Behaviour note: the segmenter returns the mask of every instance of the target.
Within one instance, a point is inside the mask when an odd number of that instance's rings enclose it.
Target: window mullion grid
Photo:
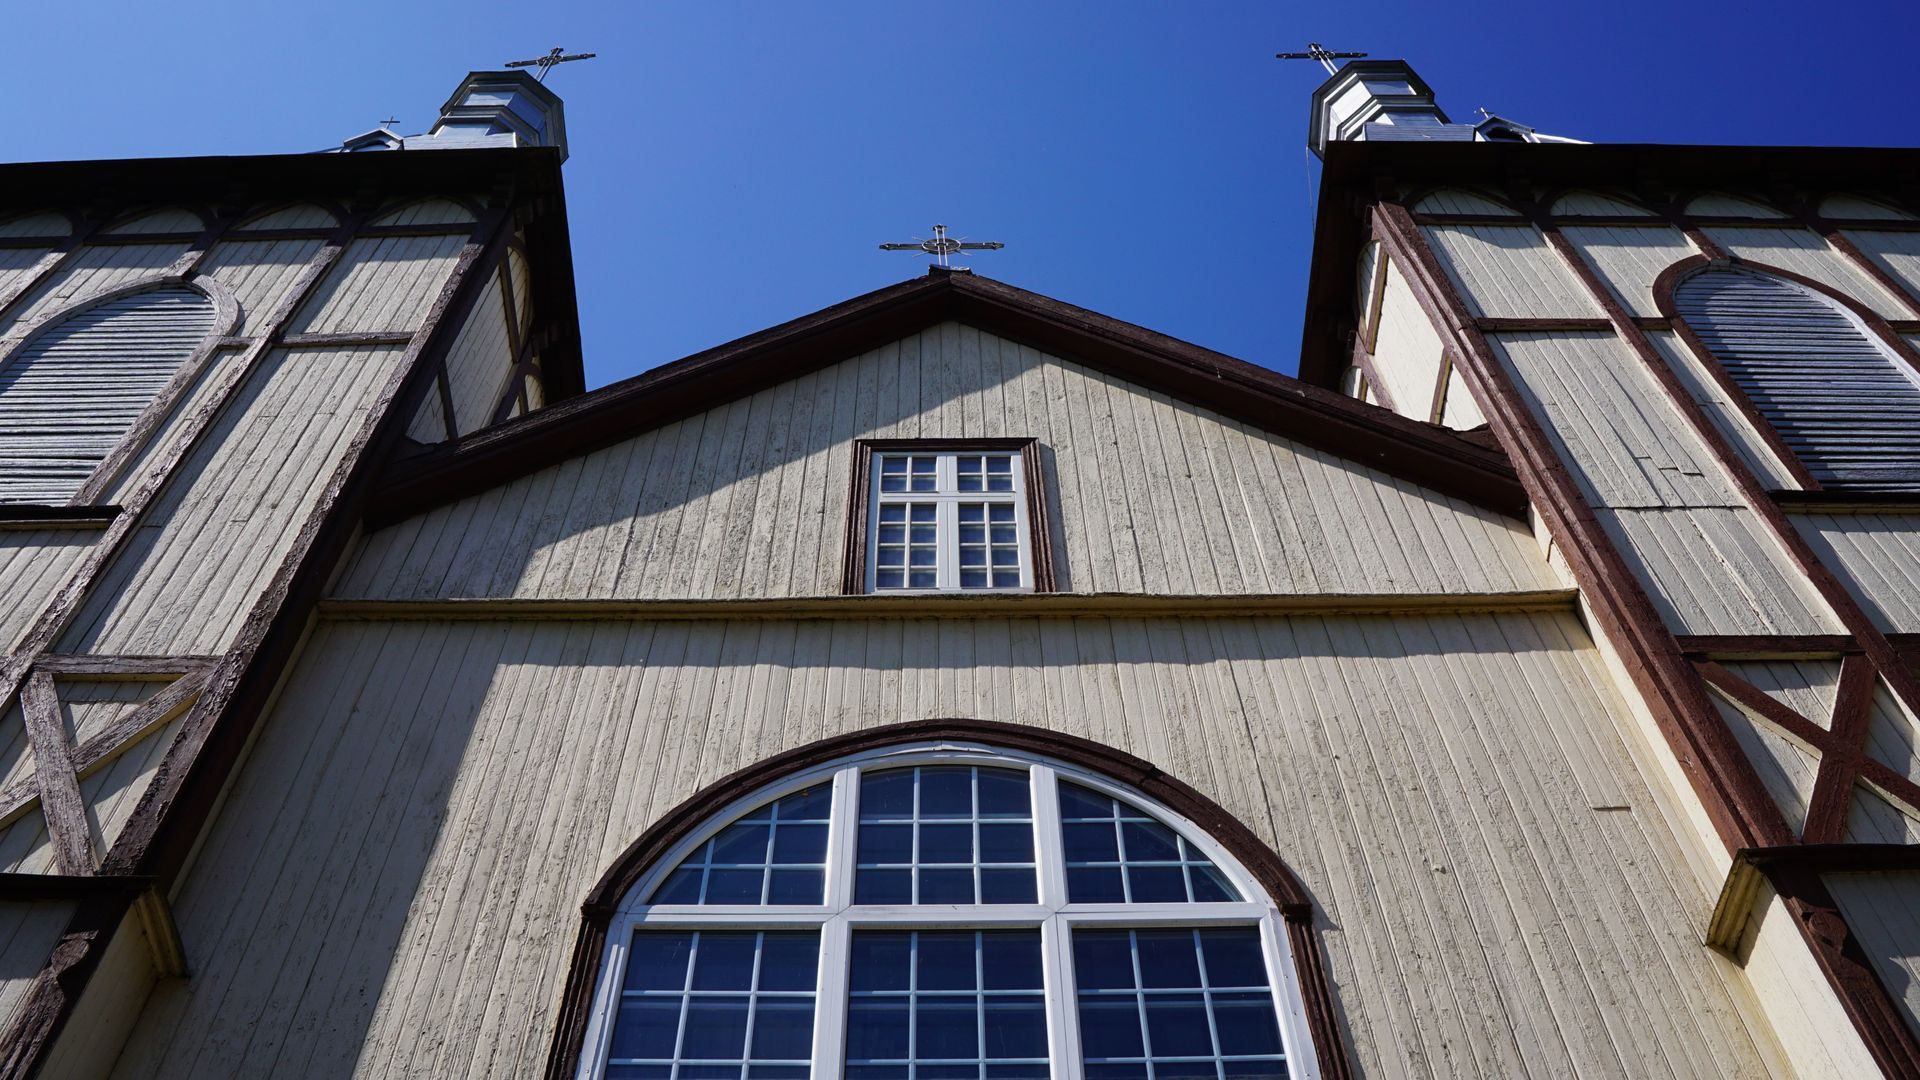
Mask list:
[[[812,1080],[841,1080],[844,1070],[846,1009],[850,952],[850,928],[844,911],[851,904],[858,837],[858,802],[860,769],[856,766],[846,766],[834,773],[822,900],[831,914],[821,927],[811,1074]]]
[[[692,997],[692,983],[703,941],[696,931],[689,951],[679,1004],[680,1009],[676,1033],[671,1076],[677,1080],[680,1072],[688,1018],[691,1011]]]

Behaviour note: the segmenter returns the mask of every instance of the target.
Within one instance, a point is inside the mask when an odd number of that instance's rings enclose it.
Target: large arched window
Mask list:
[[[215,302],[206,294],[181,284],[127,293],[94,303],[60,318],[24,342],[0,363],[0,503],[63,504],[72,500],[214,330],[218,312]]]
[[[737,800],[681,836],[632,881],[608,924],[574,1075],[619,1080],[1171,1080],[1319,1076],[1295,965],[1298,943],[1257,878],[1195,824],[1130,787],[1058,759],[945,739],[897,745],[803,769]]]
[[[1867,490],[1912,490],[1920,487],[1920,373],[1875,338],[1858,315],[1813,289],[1765,273],[1731,267],[1707,269],[1681,279],[1673,288],[1673,309],[1803,467],[1820,484]]]

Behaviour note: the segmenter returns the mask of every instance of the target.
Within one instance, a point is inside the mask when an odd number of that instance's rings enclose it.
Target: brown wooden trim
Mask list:
[[[1736,859],[1763,869],[1790,865],[1819,874],[1861,872],[1920,871],[1920,845],[1834,843],[1830,844],[1805,844],[1782,848],[1744,849],[1734,854]]]
[[[1751,659],[1835,656],[1865,651],[1856,639],[1851,635],[1677,635],[1676,640],[1684,653],[1691,657],[1709,657],[1721,659]]]
[[[1920,318],[1920,295],[1861,250],[1843,230],[1860,226],[1827,219],[1819,215],[1817,209],[1806,201],[1796,199],[1791,201],[1794,217],[1799,224],[1816,232],[1858,270],[1909,311]],[[1909,222],[1911,226],[1920,222]]]
[[[447,364],[444,357],[437,365],[434,378],[435,390],[442,412],[442,430],[445,439],[450,441],[458,437],[459,433]]]
[[[87,817],[85,801],[80,792],[72,744],[60,715],[58,698],[49,674],[35,672],[21,689],[20,704],[35,763],[35,781],[55,862],[61,873],[69,875],[90,875],[94,872],[96,858]]]
[[[98,220],[86,220],[68,237],[63,238],[24,273],[18,275],[9,287],[0,291],[0,322],[15,315],[15,309],[27,298],[36,294],[41,286],[49,282],[84,245],[91,241],[100,226]],[[0,355],[7,351],[6,344],[0,344]]]
[[[1840,488],[1813,491],[1773,490],[1767,494],[1785,511],[1820,512],[1842,512],[1848,508],[1859,508],[1864,511],[1879,512],[1920,512],[1920,495],[1912,492],[1856,491]]]
[[[1398,412],[1391,392],[1379,374],[1370,350],[1362,347],[1356,335],[1352,357],[1352,365],[1359,368],[1365,380],[1362,397],[1371,397],[1373,403],[1385,408]]]
[[[1324,1076],[1349,1078],[1353,1073],[1339,1029],[1334,997],[1315,936],[1309,929],[1314,919],[1313,900],[1284,861],[1231,812],[1157,766],[1119,750],[1071,735],[1026,725],[964,719],[936,719],[896,724],[833,737],[761,760],[706,787],[666,813],[616,858],[587,896],[545,1074],[551,1080],[567,1080],[577,1071],[608,927],[622,901],[646,871],[719,810],[788,775],[859,753],[910,743],[960,740],[1062,761],[1124,784],[1189,820],[1228,850],[1263,887],[1287,921],[1310,1031]]]
[[[204,686],[206,673],[203,669],[180,676],[170,685],[93,736],[71,752],[71,768],[76,777],[83,777],[145,736],[153,729],[174,719],[194,701]],[[38,776],[22,779],[0,790],[0,824],[9,823],[43,794]]]
[[[26,526],[30,527],[103,528],[111,524],[122,512],[123,508],[116,505],[83,505],[8,504],[0,506],[0,528]]]
[[[865,581],[869,526],[872,459],[875,453],[912,452],[993,451],[1021,453],[1035,593],[1052,593],[1056,587],[1055,559],[1040,442],[1034,438],[950,439],[854,439],[847,519],[843,533],[842,592],[847,595],[867,595]]]
[[[170,655],[162,656],[119,654],[41,654],[33,659],[33,667],[37,670],[59,675],[102,678],[169,678],[208,671],[221,659],[216,655]]]
[[[1847,656],[1842,662],[1833,716],[1827,728],[1831,731],[1830,748],[1821,755],[1802,837],[1803,843],[1838,843],[1843,837],[1846,816],[1853,799],[1858,769],[1853,767],[1866,737],[1876,682],[1875,670],[1864,655]],[[1908,785],[1911,790],[1901,797],[1920,806],[1920,786]],[[1836,749],[1853,750],[1851,754],[1835,753]]]
[[[1783,816],[1755,774],[1641,585],[1582,494],[1578,483],[1487,341],[1405,208],[1385,201],[1374,205],[1374,235],[1388,242],[1434,325],[1455,337],[1458,367],[1501,441],[1508,446],[1537,507],[1591,601],[1603,628],[1621,644],[1620,656],[1728,849],[1789,842],[1792,838]]]
[[[1452,350],[1443,348],[1438,366],[1427,417],[1428,422],[1438,425],[1443,421],[1447,399],[1447,392],[1453,370]]]
[[[1498,453],[1446,431],[1226,356],[974,275],[945,274],[909,281],[680,361],[461,439],[398,467],[375,501],[375,525],[427,510],[837,362],[944,320],[963,322],[1065,358],[1426,486],[1515,516],[1524,515],[1525,494]]]
[[[391,332],[307,333],[281,335],[277,344],[287,348],[389,346],[409,344],[415,336],[411,331]]]
[[[146,879],[122,877],[83,879],[101,884],[98,890],[79,898],[78,907],[45,963],[0,1035],[0,1080],[28,1080],[37,1074],[114,936],[143,887]]]
[[[1481,317],[1474,320],[1475,327],[1484,333],[1564,331],[1611,331],[1615,325],[1606,318],[1513,317],[1492,318]]]

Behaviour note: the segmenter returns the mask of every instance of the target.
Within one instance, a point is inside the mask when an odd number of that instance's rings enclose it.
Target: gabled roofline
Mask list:
[[[377,527],[471,495],[862,353],[944,321],[958,321],[1210,409],[1269,431],[1509,515],[1523,516],[1527,503],[1517,477],[1501,452],[1434,425],[1417,422],[1204,348],[973,274],[935,273],[870,293],[479,432],[391,466],[371,502],[369,524]]]

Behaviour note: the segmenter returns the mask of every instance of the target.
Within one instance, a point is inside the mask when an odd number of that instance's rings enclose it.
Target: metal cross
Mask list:
[[[384,128],[390,128],[397,123],[397,118],[390,117],[381,122],[381,126]]]
[[[1329,75],[1336,73],[1337,69],[1333,61],[1343,59],[1356,59],[1365,57],[1369,54],[1362,52],[1336,52],[1328,50],[1318,42],[1310,42],[1306,52],[1285,52],[1276,54],[1276,58],[1292,60],[1308,59],[1320,62]]]
[[[540,70],[535,81],[542,82],[551,68],[557,64],[594,58],[596,53],[564,54],[562,47],[555,47],[547,54],[536,59],[508,62],[504,66],[509,69],[536,67]]]
[[[937,267],[950,268],[950,256],[962,251],[983,250],[999,250],[1006,246],[1000,242],[970,242],[960,238],[949,238],[944,224],[935,224],[933,237],[908,243],[881,243],[878,248],[887,251],[920,251],[933,256]]]

